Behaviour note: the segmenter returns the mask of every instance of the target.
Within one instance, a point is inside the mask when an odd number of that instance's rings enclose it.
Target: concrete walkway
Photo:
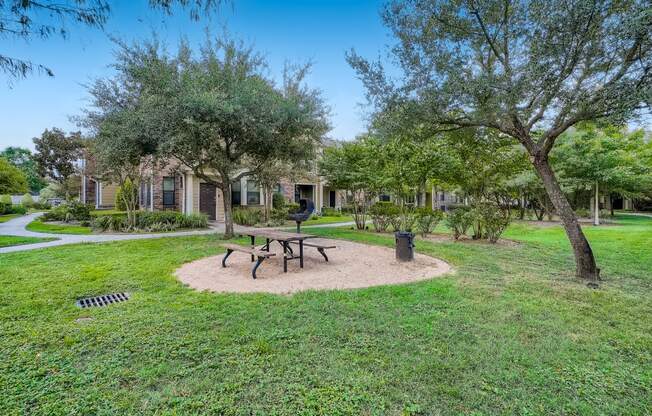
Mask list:
[[[61,234],[39,233],[26,230],[25,227],[32,221],[38,217],[42,213],[35,213],[13,219],[4,223],[0,223],[0,235],[6,235],[30,237],[51,238],[57,238],[57,240],[46,242],[0,248],[0,253],[5,253],[38,249],[69,244],[84,243],[94,243],[116,241],[169,237],[202,235],[224,232],[224,228],[218,224],[212,225],[208,230],[187,231],[162,233],[134,234],[93,234],[83,235]]]
[[[209,224],[210,229],[204,230],[188,231],[161,233],[125,234],[91,234],[83,235],[61,234],[33,232],[25,229],[27,225],[43,213],[35,213],[16,218],[0,224],[0,235],[46,238],[57,238],[57,240],[38,243],[5,247],[0,249],[0,254],[20,251],[24,251],[70,244],[83,243],[95,243],[130,240],[159,238],[185,236],[204,235],[224,232],[224,224],[215,222]],[[354,222],[347,222],[343,223],[335,223],[307,226],[301,228],[306,229],[318,227],[337,227],[354,225]],[[248,227],[235,226],[235,231],[242,231]]]

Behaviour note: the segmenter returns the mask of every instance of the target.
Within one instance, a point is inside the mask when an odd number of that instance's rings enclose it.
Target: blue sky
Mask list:
[[[8,87],[5,74],[0,74],[0,149],[10,145],[33,148],[32,138],[39,135],[44,129],[56,126],[65,130],[78,129],[68,118],[79,114],[88,103],[88,96],[84,85],[94,78],[111,74],[114,46],[110,40],[109,34],[128,41],[150,38],[153,34],[173,47],[183,35],[193,44],[198,45],[204,40],[207,26],[214,35],[221,34],[225,26],[231,35],[251,43],[268,58],[272,77],[279,77],[284,61],[299,62],[314,61],[313,71],[307,82],[312,86],[321,89],[332,111],[333,130],[328,135],[338,139],[350,139],[365,130],[364,110],[359,105],[365,102],[363,86],[345,60],[345,52],[352,48],[367,57],[377,57],[391,40],[379,17],[381,0],[290,0],[286,1],[236,0],[221,9],[217,16],[194,23],[181,11],[170,17],[149,8],[145,0],[119,0],[112,3],[112,14],[104,32],[74,25],[70,26],[70,39],[55,38],[45,41],[34,39],[27,43],[20,40],[2,39],[2,51],[5,55],[26,59],[49,66],[56,73],[54,78],[35,74]]]

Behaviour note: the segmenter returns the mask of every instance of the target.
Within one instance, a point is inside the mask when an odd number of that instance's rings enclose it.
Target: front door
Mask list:
[[[334,208],[335,208],[336,202],[336,195],[335,191],[331,190],[329,193],[329,207]]]
[[[200,193],[199,198],[200,212],[206,214],[209,220],[216,220],[216,189],[215,185],[204,183],[200,183]]]

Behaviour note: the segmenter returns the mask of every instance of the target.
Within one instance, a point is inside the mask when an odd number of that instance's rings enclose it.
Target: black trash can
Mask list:
[[[400,231],[395,233],[396,243],[396,259],[399,261],[412,261],[414,258],[414,233],[404,231]]]

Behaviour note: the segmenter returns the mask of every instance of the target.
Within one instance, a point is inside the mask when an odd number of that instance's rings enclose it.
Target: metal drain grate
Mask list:
[[[129,298],[129,293],[113,293],[115,294],[110,294],[92,297],[79,299],[76,303],[77,306],[81,308],[97,307],[101,307],[116,303],[127,301]]]

